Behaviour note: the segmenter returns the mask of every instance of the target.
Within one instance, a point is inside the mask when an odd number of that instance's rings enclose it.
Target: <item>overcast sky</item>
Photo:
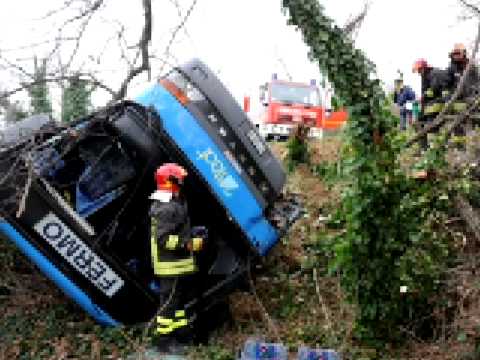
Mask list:
[[[221,78],[239,101],[248,93],[254,100],[258,98],[258,86],[271,78],[272,73],[278,73],[280,78],[286,78],[287,70],[295,81],[304,82],[320,77],[317,67],[307,60],[307,47],[302,43],[301,33],[286,25],[286,19],[280,11],[281,0],[200,0],[187,23],[187,32],[181,31],[171,50],[180,63],[196,56],[203,59]],[[419,57],[425,58],[435,66],[444,67],[448,64],[448,52],[455,42],[471,44],[475,36],[476,23],[458,20],[462,9],[456,0],[373,0],[372,5],[360,31],[356,44],[377,64],[379,76],[387,86],[391,85],[399,70],[404,72],[406,81],[418,90],[419,80],[411,71],[412,63]],[[37,20],[50,9],[56,8],[64,0],[17,0],[5,2],[0,18],[0,49],[12,49],[53,36],[59,20],[51,21]],[[134,44],[143,23],[141,0],[119,1],[108,0],[108,5],[86,34],[79,57],[83,62],[88,54],[98,54],[104,46],[109,30],[117,20],[127,25],[129,39]],[[154,0],[154,24],[153,47],[161,53],[170,38],[170,32],[178,23],[179,19],[175,9],[169,1]],[[353,15],[357,14],[363,6],[363,0],[321,0],[327,13],[341,26]],[[125,69],[112,49],[102,56],[102,79],[113,86],[122,79]],[[146,78],[142,77],[137,80],[129,93],[129,97],[134,97],[146,87]],[[20,52],[3,52],[12,59],[26,57],[31,49]],[[0,84],[7,88],[12,80],[8,73],[0,72]],[[106,94],[96,94],[95,101],[98,106],[107,99]],[[190,5],[192,0],[178,0],[184,12]],[[39,47],[34,50],[40,55],[48,49]]]

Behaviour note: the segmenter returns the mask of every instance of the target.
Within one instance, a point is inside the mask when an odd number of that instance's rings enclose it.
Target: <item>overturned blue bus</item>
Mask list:
[[[149,246],[149,196],[155,188],[153,173],[158,165],[167,162],[177,162],[189,171],[184,187],[192,226],[207,227],[209,235],[207,245],[198,260],[199,271],[194,278],[195,290],[185,308],[194,313],[204,311],[235,289],[245,276],[249,263],[266,255],[299,216],[301,211],[297,202],[284,194],[285,172],[238,104],[209,68],[199,60],[192,61],[175,69],[134,101],[123,101],[100,110],[65,127],[51,122],[1,147],[0,166],[3,177],[0,184],[0,233],[11,241],[48,277],[97,321],[104,325],[135,324],[151,320],[161,304],[150,285],[153,277]]]

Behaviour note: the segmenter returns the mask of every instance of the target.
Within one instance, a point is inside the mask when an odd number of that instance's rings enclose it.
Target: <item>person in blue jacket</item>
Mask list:
[[[394,95],[394,101],[398,106],[400,110],[400,130],[406,130],[407,123],[407,119],[412,119],[412,112],[413,108],[411,106],[416,99],[416,95],[412,88],[403,84],[403,80],[396,80],[396,89]]]

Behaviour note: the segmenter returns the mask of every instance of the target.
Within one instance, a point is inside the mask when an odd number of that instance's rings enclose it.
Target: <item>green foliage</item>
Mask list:
[[[49,92],[47,83],[46,79],[47,75],[47,60],[43,59],[40,66],[36,57],[35,56],[34,65],[34,85],[29,89],[29,93],[31,104],[31,110],[32,114],[40,114],[38,113],[52,114],[52,108],[49,96]]]
[[[334,95],[331,99],[331,107],[333,111],[337,111],[343,109],[345,106],[344,102],[338,96]]]
[[[358,311],[355,327],[357,338],[380,348],[387,342],[401,340],[403,327],[424,334],[428,324],[414,321],[430,314],[433,300],[449,258],[448,244],[441,231],[434,231],[442,222],[443,211],[447,208],[446,187],[443,182],[419,182],[406,175],[398,160],[406,139],[396,131],[396,118],[391,113],[390,103],[375,75],[375,66],[363,55],[331,20],[323,14],[323,9],[317,0],[283,0],[283,7],[289,16],[288,23],[297,27],[302,32],[304,40],[310,48],[309,57],[318,64],[333,85],[337,96],[344,101],[349,110],[349,121],[345,135],[345,143],[342,156],[342,173],[348,186],[342,197],[342,204],[336,222],[344,225],[344,231],[332,244],[331,250],[334,255],[331,270],[340,272],[342,285],[350,301],[357,305]],[[441,167],[445,162],[442,147],[428,153],[423,166],[428,169]],[[407,293],[399,292],[402,286],[407,286]],[[327,170],[319,168],[320,173],[328,174]]]
[[[293,171],[296,166],[300,164],[310,164],[310,154],[307,141],[299,138],[293,135],[289,140],[287,146],[288,151],[287,153],[286,160],[287,168],[289,172]]]
[[[73,77],[73,78],[69,80],[67,86],[64,90],[62,97],[62,121],[69,122],[75,119],[80,118],[87,115],[91,106],[91,101],[90,97],[91,93],[87,86],[87,82],[77,77]]]
[[[331,188],[335,184],[343,181],[344,177],[343,173],[342,162],[341,161],[334,163],[329,162],[325,161],[314,165],[312,168],[313,174],[317,176],[322,179],[325,185]]]

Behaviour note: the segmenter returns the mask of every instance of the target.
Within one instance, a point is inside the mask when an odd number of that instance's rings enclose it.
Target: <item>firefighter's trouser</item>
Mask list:
[[[452,111],[455,115],[463,113],[467,110],[467,103],[460,100],[455,102],[454,102],[452,106]],[[466,123],[465,123],[457,125],[453,130],[453,134],[458,138],[463,138],[464,139],[466,135]],[[464,150],[465,148],[465,143],[460,139],[458,140],[461,140],[457,143],[456,147],[459,149]]]
[[[439,113],[437,112],[431,111],[427,111],[428,109],[428,105],[427,105],[424,110],[423,114],[420,117],[417,124],[417,129],[418,131],[422,131],[428,126],[435,120]],[[424,134],[419,140],[420,147],[424,150],[428,150],[428,134]],[[431,133],[437,133],[439,129],[439,127],[434,127],[428,132]],[[438,108],[437,106],[436,109]]]
[[[156,318],[157,324],[156,333],[162,335],[171,335],[188,326],[188,319],[183,308],[184,303],[183,294],[183,290],[185,277],[194,273],[196,269],[194,261],[193,255],[188,256],[184,254],[180,255],[179,247],[181,246],[179,237],[176,235],[169,235],[165,240],[163,246],[159,247],[158,244],[156,219],[151,218],[151,248],[152,264],[154,273],[160,280],[160,306],[164,308],[160,315]]]
[[[189,324],[185,310],[183,308],[183,284],[179,281],[184,280],[179,278],[174,279],[172,278],[163,278],[161,282],[161,288],[160,297],[161,303],[160,305],[163,309],[156,319],[156,324],[155,333],[161,336],[167,336],[171,335],[176,336],[179,334],[185,334]]]

